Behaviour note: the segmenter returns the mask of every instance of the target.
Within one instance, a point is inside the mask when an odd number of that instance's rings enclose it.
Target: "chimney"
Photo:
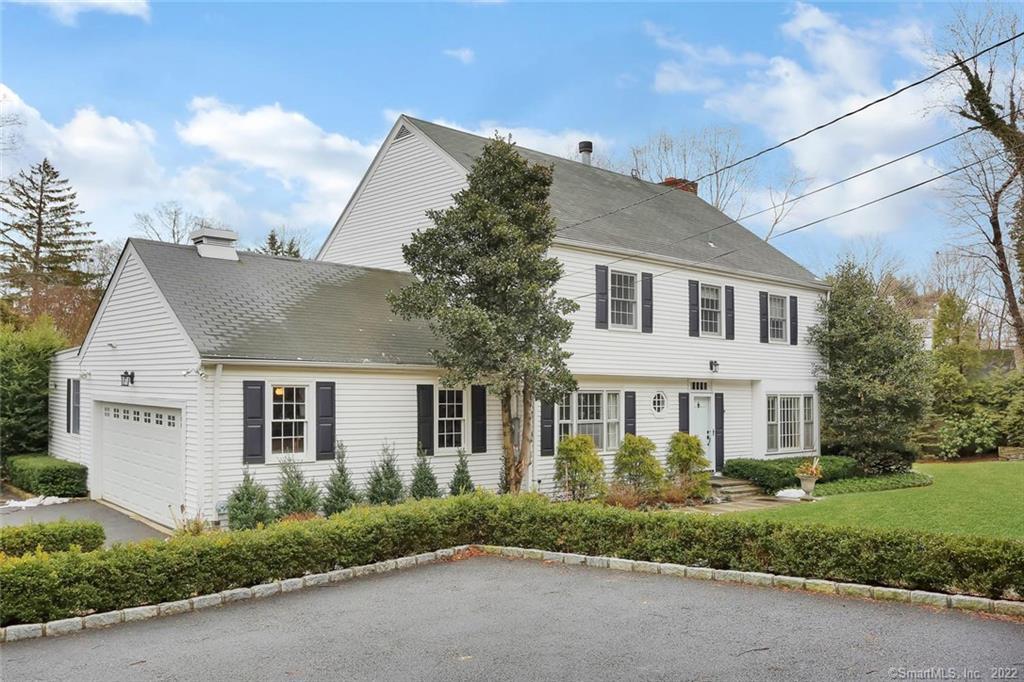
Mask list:
[[[195,245],[200,256],[204,258],[210,258],[237,261],[236,243],[239,235],[232,230],[207,227],[201,227],[190,234],[190,238]]]
[[[578,142],[578,150],[581,156],[582,162],[587,165],[591,165],[591,157],[593,150],[593,142],[588,140]]]
[[[692,193],[697,195],[698,189],[698,183],[695,181],[691,181],[686,179],[671,177],[666,177],[661,183],[661,184],[680,190]]]

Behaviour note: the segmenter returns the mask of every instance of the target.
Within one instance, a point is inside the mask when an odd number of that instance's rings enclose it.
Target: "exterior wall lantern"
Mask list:
[[[121,386],[126,387],[134,385],[135,377],[134,371],[125,370],[121,375]]]
[[[711,360],[709,363],[709,368],[712,373],[717,373],[719,370],[719,362],[716,360]]]

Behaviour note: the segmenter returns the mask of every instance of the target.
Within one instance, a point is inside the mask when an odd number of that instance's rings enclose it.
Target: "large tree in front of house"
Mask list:
[[[562,349],[573,328],[567,316],[579,308],[576,302],[556,295],[555,286],[564,271],[559,261],[547,254],[557,230],[548,201],[553,171],[551,167],[527,162],[516,150],[514,144],[498,137],[488,142],[468,175],[468,186],[455,195],[452,207],[426,212],[434,226],[415,234],[402,253],[414,276],[413,282],[389,298],[395,311],[406,318],[426,318],[440,343],[432,353],[447,385],[485,384],[500,397],[503,432],[504,481],[509,493],[521,490],[532,455],[536,400],[555,400],[576,387],[566,363],[569,354]]]
[[[877,284],[868,269],[850,259],[839,264],[828,278],[832,292],[819,303],[820,322],[810,329],[810,338],[823,360],[816,369],[819,381],[821,436],[823,446],[838,453],[855,457],[864,469],[872,472],[905,470],[911,462],[908,443],[928,404],[929,388],[929,359],[923,350],[920,330],[913,324],[909,312],[878,292]]]

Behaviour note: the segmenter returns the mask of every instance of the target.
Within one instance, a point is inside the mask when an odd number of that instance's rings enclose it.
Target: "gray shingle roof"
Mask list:
[[[716,266],[804,282],[822,283],[811,272],[739,224],[729,224],[730,218],[692,193],[681,191],[664,192],[667,187],[519,146],[520,153],[532,162],[554,165],[554,174],[550,197],[552,212],[560,228],[559,237],[573,241],[701,263],[708,262]],[[468,170],[479,155],[488,139],[425,121],[406,117],[412,124]],[[575,227],[565,226],[665,193],[664,195]],[[691,235],[728,224],[706,236],[685,239]],[[715,257],[734,249],[738,251],[722,257]]]
[[[131,242],[202,357],[340,363],[433,364],[428,351],[436,342],[424,321],[406,321],[393,314],[385,298],[388,291],[397,290],[409,282],[409,273],[239,252],[238,262],[200,257],[195,247],[132,238]]]

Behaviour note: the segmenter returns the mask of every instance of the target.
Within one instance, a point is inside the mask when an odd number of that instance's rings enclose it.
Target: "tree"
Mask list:
[[[404,494],[404,487],[394,451],[390,445],[385,444],[382,448],[381,459],[372,466],[367,486],[366,500],[371,504],[397,504],[402,501]]]
[[[435,498],[441,495],[436,477],[431,467],[426,453],[421,450],[417,453],[417,461],[414,467],[408,495],[414,499]]]
[[[41,316],[21,331],[7,325],[0,325],[0,454],[5,456],[46,450],[49,421],[49,371],[52,354],[66,346],[66,341],[46,316]]]
[[[270,503],[269,493],[265,487],[254,479],[246,469],[243,474],[243,480],[232,492],[228,499],[227,506],[228,525],[231,530],[241,530],[255,528],[261,525],[267,525],[275,519],[275,515]]]
[[[827,279],[833,290],[818,305],[821,321],[810,329],[810,338],[823,360],[815,369],[818,377],[822,443],[829,448],[853,457],[868,471],[903,470],[909,465],[907,444],[928,403],[928,359],[921,349],[921,334],[908,313],[889,299],[878,294],[877,284],[866,267],[849,260],[839,264]]]
[[[342,442],[338,441],[336,445],[336,455],[335,466],[329,477],[325,487],[322,510],[326,517],[347,510],[359,502],[360,496],[350,476],[345,463],[346,455],[346,448]]]
[[[936,362],[954,367],[965,377],[980,366],[981,360],[978,344],[976,323],[968,316],[968,302],[950,291],[939,298],[936,316],[933,322],[933,353]]]
[[[271,229],[262,245],[256,249],[258,252],[270,255],[302,258],[305,250],[306,240],[303,235],[290,235],[285,227]]]
[[[216,221],[201,215],[193,214],[186,211],[178,201],[166,201],[155,205],[151,212],[140,212],[135,214],[135,228],[146,238],[165,242],[178,244],[187,243],[188,237],[193,231],[206,227],[222,229],[223,225]]]
[[[291,460],[285,460],[280,467],[281,482],[274,503],[276,513],[278,517],[286,517],[294,514],[305,515],[316,514],[321,506],[321,498],[319,489],[315,481],[307,481],[303,475],[297,463]]]
[[[440,345],[431,354],[443,373],[442,381],[450,385],[486,384],[500,396],[505,476],[509,492],[521,491],[533,450],[535,400],[554,400],[575,389],[575,382],[565,363],[569,354],[561,349],[573,329],[567,316],[579,307],[574,301],[556,296],[555,287],[564,270],[557,258],[547,255],[557,229],[548,202],[553,168],[527,162],[510,142],[497,137],[487,143],[468,175],[468,186],[455,195],[451,208],[427,211],[434,226],[413,235],[409,244],[403,246],[403,255],[415,278],[411,284],[388,296],[394,310],[405,318],[426,318]]]
[[[449,485],[449,493],[454,496],[472,493],[475,491],[475,486],[471,478],[467,457],[465,451],[459,450],[458,457],[458,461]]]
[[[589,436],[581,434],[562,439],[558,445],[554,463],[555,469],[554,479],[557,486],[568,495],[571,500],[581,501],[593,498],[603,493],[605,489],[603,461],[598,452],[593,439]]]

